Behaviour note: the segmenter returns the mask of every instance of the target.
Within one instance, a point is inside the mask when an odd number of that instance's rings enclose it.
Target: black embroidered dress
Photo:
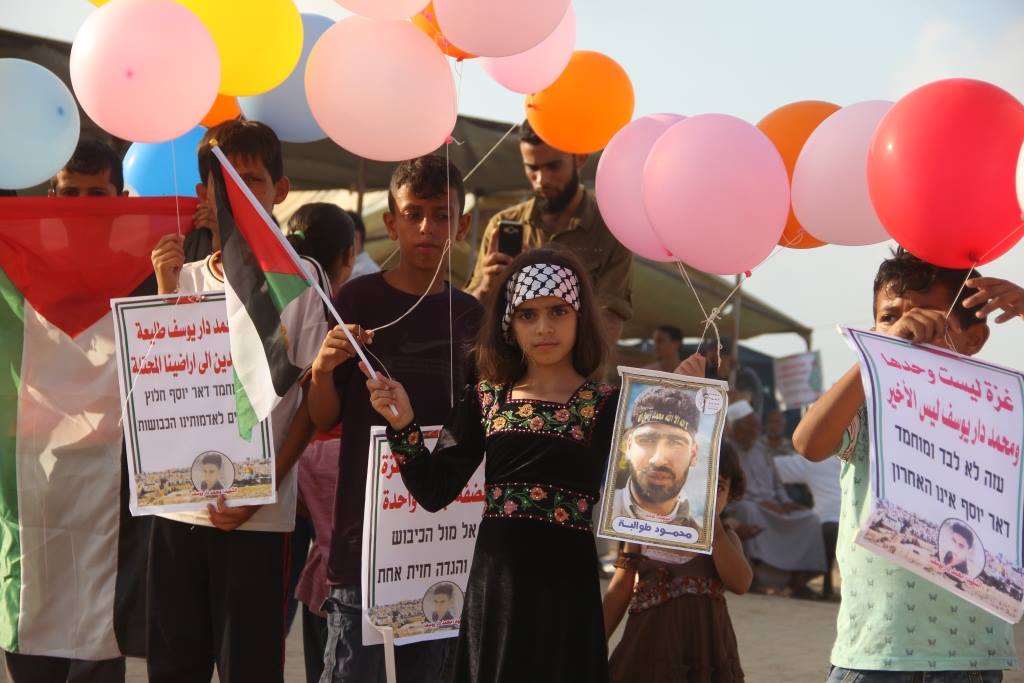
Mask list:
[[[591,530],[591,510],[597,501],[610,448],[618,390],[588,381],[565,404],[508,398],[509,389],[484,382],[468,388],[454,410],[432,454],[425,449],[419,427],[414,423],[400,432],[388,431],[392,450],[401,468],[402,479],[419,504],[433,511],[449,505],[461,491],[485,454],[486,500],[467,588],[454,669],[454,681],[480,683],[568,681],[607,682],[608,672],[596,552]]]

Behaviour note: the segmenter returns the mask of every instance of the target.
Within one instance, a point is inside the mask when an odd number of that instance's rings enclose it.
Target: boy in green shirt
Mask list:
[[[859,366],[854,366],[810,409],[793,435],[794,447],[812,462],[836,455],[843,460],[841,475],[842,500],[837,556],[842,575],[842,597],[828,683],[873,682],[957,683],[973,681],[988,683],[1002,680],[1002,670],[1018,666],[1011,625],[854,543],[854,537],[871,512],[867,415]],[[954,348],[964,355],[978,354],[990,335],[985,315],[999,307],[1005,311],[996,322],[1004,322],[1021,314],[1016,308],[1024,291],[1012,283],[979,277],[977,273],[933,266],[900,249],[881,265],[874,283],[874,331],[916,342]]]

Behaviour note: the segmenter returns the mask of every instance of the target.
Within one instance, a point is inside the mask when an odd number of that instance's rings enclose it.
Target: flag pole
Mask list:
[[[211,150],[221,164],[221,168],[229,173],[236,184],[257,211],[270,231],[280,243],[306,281],[317,293],[333,317],[360,359],[368,370],[372,380],[378,380],[378,375],[362,349],[335,308],[331,300],[322,289],[317,281],[309,275],[302,263],[301,258],[287,240],[279,228],[242,179],[214,140],[210,140]],[[398,412],[393,403],[390,408],[393,415],[397,416]]]

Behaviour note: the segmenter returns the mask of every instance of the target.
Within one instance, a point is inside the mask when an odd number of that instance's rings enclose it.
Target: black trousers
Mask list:
[[[210,527],[194,526],[157,517],[153,520],[148,577],[147,662],[150,683],[210,683],[215,665],[222,683],[282,683],[284,662],[288,534],[251,531],[223,531]]]
[[[309,607],[299,604],[302,611],[302,620],[304,659],[307,683],[318,683],[322,675],[324,664],[324,657],[328,636],[328,627],[326,618],[320,616],[310,611]]]
[[[13,683],[124,683],[126,670],[125,659],[121,657],[113,659],[96,661],[79,660],[44,656],[29,655],[5,652],[5,662],[8,679]]]

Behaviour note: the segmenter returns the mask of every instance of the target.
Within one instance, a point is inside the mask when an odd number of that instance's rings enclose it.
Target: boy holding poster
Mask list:
[[[794,447],[811,461],[821,461],[836,453],[844,462],[841,475],[842,504],[837,558],[843,575],[841,603],[829,681],[894,681],[889,672],[916,672],[919,676],[943,674],[942,681],[1001,681],[1001,670],[1017,666],[1012,629],[1006,622],[854,543],[855,537],[871,513],[872,494],[869,473],[869,428],[860,365],[853,367],[810,409],[794,434]],[[987,301],[986,288],[962,288],[963,283],[976,273],[933,266],[900,249],[881,265],[874,282],[874,330],[878,333],[955,350],[969,356],[979,352],[989,337],[989,329],[981,312],[971,308]]]
[[[302,390],[296,382],[274,409],[271,417],[277,469],[277,504],[228,508],[222,494],[207,511],[170,513],[154,518],[148,581],[149,610],[147,640],[148,676],[153,683],[209,682],[215,663],[221,681],[283,681],[288,540],[295,521],[297,490],[294,466],[313,433]],[[200,175],[210,184],[196,186],[201,202],[209,210],[215,252],[203,260],[185,264],[182,237],[173,234],[162,238],[151,255],[161,294],[225,290],[212,177],[215,161],[208,141],[214,139],[267,213],[288,194],[288,179],[284,176],[280,142],[272,130],[260,122],[232,120],[208,130],[199,147]],[[314,289],[308,289],[282,312],[282,325],[287,329],[289,360],[299,368],[309,368],[327,328],[323,304]],[[315,262],[304,259],[304,266],[316,276],[322,289],[330,287],[325,274]],[[208,486],[224,485],[211,461]]]
[[[384,218],[390,240],[397,241],[401,255],[397,269],[358,278],[345,285],[335,303],[338,311],[362,344],[372,340],[372,356],[389,373],[407,385],[417,412],[428,425],[443,422],[468,379],[468,352],[482,315],[482,308],[472,297],[454,288],[440,276],[451,248],[467,234],[471,217],[464,213],[465,193],[460,170],[440,156],[430,155],[400,163],[392,175]],[[313,367],[310,394],[310,413],[319,430],[328,431],[342,423],[340,466],[327,576],[333,590],[325,605],[329,628],[322,681],[336,683],[384,681],[384,647],[363,645],[361,578],[364,510],[371,428],[387,424],[371,407],[365,381],[354,360],[355,354],[338,326],[325,339]],[[440,680],[449,640],[406,644],[396,650],[397,679],[408,682]]]

